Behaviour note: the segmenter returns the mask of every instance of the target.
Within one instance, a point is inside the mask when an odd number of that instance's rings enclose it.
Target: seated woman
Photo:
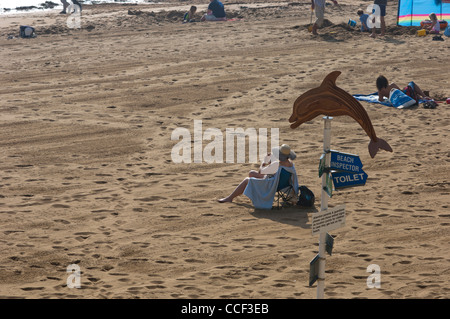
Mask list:
[[[292,161],[296,158],[296,154],[292,151],[288,145],[284,144],[282,146],[273,150],[274,155],[278,154],[278,168],[275,174],[271,175],[261,174],[261,168],[258,172],[253,170],[249,172],[249,177],[245,178],[228,197],[217,200],[221,203],[232,202],[234,198],[242,194],[245,195],[251,199],[255,208],[266,209],[271,209],[279,181],[281,169],[284,169],[290,173],[292,173],[293,179],[293,185],[295,193],[298,194],[298,181],[295,167]]]

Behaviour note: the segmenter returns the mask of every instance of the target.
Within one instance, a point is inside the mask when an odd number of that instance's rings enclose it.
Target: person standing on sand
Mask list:
[[[317,30],[318,28],[322,26],[324,20],[325,4],[325,0],[311,0],[312,6],[311,4],[311,8],[315,11],[316,18],[317,18],[315,22],[312,27],[312,34],[314,35],[318,35]],[[333,5],[338,5],[337,0],[333,0],[331,1],[335,4]]]
[[[67,0],[61,0],[61,1],[63,5],[63,9],[60,13],[60,14],[64,14],[68,13],[66,11],[67,7],[69,7],[69,2],[68,4]],[[80,3],[76,0],[72,0],[72,2],[74,5],[78,5],[80,8],[80,12],[82,9],[82,7]]]
[[[378,5],[380,9],[379,14],[380,12],[380,23],[381,31],[380,36],[384,36],[385,34],[385,29],[386,27],[385,22],[386,8],[387,4],[387,0],[374,0],[374,5]],[[372,29],[372,32],[370,36],[371,37],[375,38],[376,36],[376,29],[375,25]]]

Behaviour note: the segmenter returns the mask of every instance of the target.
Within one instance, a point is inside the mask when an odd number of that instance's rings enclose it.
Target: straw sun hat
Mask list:
[[[279,147],[277,147],[273,149],[273,153],[276,155],[277,153],[278,155],[279,160],[284,160],[289,159],[293,160],[297,157],[296,156],[295,152],[291,150],[290,146],[286,144],[283,144]]]

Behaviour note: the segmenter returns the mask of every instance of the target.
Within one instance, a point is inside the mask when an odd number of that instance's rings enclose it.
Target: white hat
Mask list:
[[[289,159],[293,160],[297,157],[296,156],[295,152],[291,150],[290,146],[286,144],[283,144],[279,147],[277,147],[273,149],[273,152],[276,157],[277,155],[280,160],[285,160],[289,158]]]

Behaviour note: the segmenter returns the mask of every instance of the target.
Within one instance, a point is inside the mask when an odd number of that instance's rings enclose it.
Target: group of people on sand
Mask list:
[[[211,0],[208,6],[207,13],[203,15],[200,19],[200,21],[225,21],[227,20],[225,11],[224,6],[222,2],[218,0]],[[185,13],[183,18],[183,22],[196,22],[195,15],[197,10],[197,6],[191,6],[189,11]],[[67,9],[69,6],[68,0],[61,0],[63,6],[63,10],[59,13],[63,14],[67,14]],[[73,4],[79,6],[81,12],[81,4],[76,0],[71,0]]]
[[[318,35],[317,29],[322,26],[324,20],[325,6],[326,0],[311,0],[311,8],[315,11],[316,19],[312,27],[311,31],[314,35]],[[379,12],[381,36],[384,36],[386,27],[385,20],[387,0],[374,0],[374,5],[379,5],[379,11],[376,13],[378,14]],[[371,37],[377,37],[376,27],[369,29],[367,22],[369,15],[365,14],[363,10],[358,10],[358,14],[360,17],[361,25],[362,23],[361,31],[371,31]],[[331,0],[335,5],[339,6],[338,2],[335,0]]]
[[[323,24],[325,8],[325,0],[311,0],[312,4],[312,10],[314,10],[317,18],[315,22],[312,27],[312,33],[317,36],[317,29]],[[379,22],[380,36],[385,36],[386,26],[385,18],[386,14],[387,0],[374,0],[373,4],[378,6],[377,10],[374,7],[372,13],[379,16]],[[362,9],[357,10],[357,14],[361,23],[361,32],[370,32],[370,37],[374,38],[377,37],[377,29],[376,25],[371,28],[368,26],[374,24],[375,18],[370,25],[368,22],[370,15],[365,13]],[[440,28],[440,24],[435,13],[430,13],[429,16],[431,23],[423,26],[426,31],[431,34],[439,34],[441,30]],[[331,0],[335,5],[339,5],[336,0]]]
[[[227,20],[225,11],[223,3],[218,0],[210,0],[210,2],[207,9],[207,13],[203,15],[200,19],[200,21],[225,21]],[[195,6],[191,6],[189,11],[184,14],[183,21],[184,23],[189,22],[196,22],[195,13],[196,15],[197,7]]]

